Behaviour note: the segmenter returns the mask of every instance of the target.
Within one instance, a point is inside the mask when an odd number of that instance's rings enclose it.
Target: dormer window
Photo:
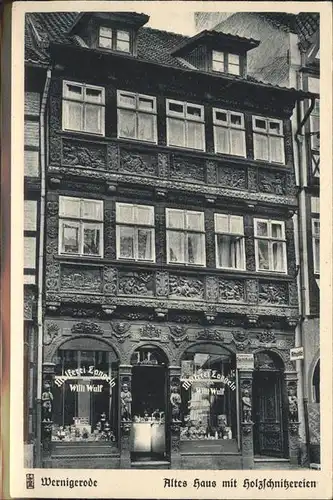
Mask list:
[[[130,33],[129,31],[113,29],[109,27],[100,26],[99,31],[99,47],[108,49],[113,50],[130,53],[131,52],[130,39]]]
[[[233,74],[234,75],[240,75],[240,56],[237,54],[235,54],[213,50],[212,53],[212,70],[217,72]]]

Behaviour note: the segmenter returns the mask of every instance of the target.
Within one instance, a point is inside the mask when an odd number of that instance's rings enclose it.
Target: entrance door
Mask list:
[[[259,371],[253,373],[253,405],[254,435],[254,455],[263,455],[275,457],[283,457],[284,453],[283,423],[282,412],[281,375],[278,371]]]

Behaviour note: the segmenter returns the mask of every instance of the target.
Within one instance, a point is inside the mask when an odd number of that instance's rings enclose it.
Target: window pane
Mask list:
[[[192,118],[195,119],[199,118],[200,119],[202,115],[202,109],[196,106],[191,105],[187,105],[186,114],[188,118]]]
[[[136,116],[135,112],[125,110],[121,109],[118,114],[119,118],[119,136],[127,138],[136,138]]]
[[[228,56],[228,60],[230,65],[231,64],[239,65],[240,60],[240,56],[237,54],[233,54],[229,53]]]
[[[235,216],[231,215],[230,218],[230,232],[236,234],[243,234],[244,231],[243,226],[243,217],[241,216]]]
[[[228,233],[229,232],[228,215],[222,214],[215,214],[215,231],[218,232]]]
[[[243,237],[238,237],[226,235],[217,235],[218,257],[218,267],[231,268],[235,268],[242,269],[244,265],[243,246]]]
[[[83,200],[82,203],[82,218],[89,219],[98,220],[102,221],[103,219],[103,203],[99,201],[91,200]]]
[[[172,228],[184,229],[185,227],[185,212],[181,210],[174,210],[170,209],[168,210],[167,211],[167,227]]]
[[[264,221],[256,221],[256,235],[259,236],[268,236],[268,223]]]
[[[134,205],[128,204],[118,204],[117,202],[116,207],[116,218],[117,222],[129,223],[133,223],[135,222],[134,215]]]
[[[79,131],[83,130],[83,104],[75,102],[69,101],[65,102],[66,116],[66,122],[65,127],[72,130],[79,130]]]
[[[59,216],[64,216],[74,218],[80,218],[80,206],[81,202],[79,198],[74,198],[62,197],[62,195],[59,199]]]
[[[154,101],[152,98],[148,98],[140,97],[138,99],[139,108],[140,110],[153,111],[154,109]]]
[[[223,62],[224,60],[224,53],[222,52],[213,50],[213,59],[214,61],[218,61]]]
[[[232,129],[231,127],[230,132],[230,146],[231,148],[230,153],[236,155],[245,156],[245,132],[240,130]]]
[[[100,26],[100,36],[107,37],[107,38],[111,38],[112,36],[112,32],[111,28],[107,27]]]
[[[242,116],[240,115],[232,114],[231,112],[230,117],[230,123],[235,126],[242,126]]]
[[[188,233],[187,236],[187,253],[188,251],[187,259],[187,263],[192,264],[204,264],[204,234]]]
[[[65,253],[72,253],[79,254],[79,225],[74,223],[68,222],[62,222],[62,246],[61,250]]]
[[[269,159],[268,154],[268,139],[266,136],[258,134],[254,134],[254,155],[255,159],[267,160]]]
[[[125,41],[119,40],[117,38],[116,46],[116,50],[122,51],[125,52],[130,52],[130,43],[129,41]]]
[[[221,62],[213,60],[213,64],[212,65],[213,71],[224,72],[224,62]]]
[[[314,256],[314,272],[315,272],[319,273],[320,269],[320,242],[319,238],[314,238],[313,246]]]
[[[83,249],[83,253],[87,255],[100,255],[101,251],[100,244],[100,229],[93,225],[85,224],[83,230],[84,234]]]
[[[283,155],[284,139],[281,137],[274,137],[270,136],[270,160],[275,162],[282,163],[284,162],[284,153]]]
[[[240,75],[240,69],[239,65],[231,64],[229,61],[228,69],[228,73],[231,74],[236,75]]]
[[[81,86],[72,84],[66,84],[65,89],[65,96],[70,98],[73,99],[77,99],[82,100],[83,89]]]
[[[179,263],[184,263],[185,245],[185,237],[184,233],[176,231],[168,231],[168,248],[169,262],[174,263],[178,262]]]
[[[189,230],[194,230],[203,231],[204,229],[204,218],[203,213],[198,213],[190,211],[186,211],[186,228]]]
[[[113,49],[112,48],[112,38],[105,38],[101,36],[99,38],[99,46],[103,48]]]
[[[215,132],[215,143],[216,152],[228,154],[230,153],[229,142],[229,129],[222,127],[215,126],[214,128]]]
[[[276,122],[270,121],[269,124],[269,133],[272,134],[281,134],[282,132],[281,128],[281,124],[280,122]]]
[[[180,114],[184,115],[184,104],[179,103],[169,102],[169,110],[176,113],[180,113]]]
[[[284,247],[285,243],[281,242],[272,242],[272,258],[273,270],[276,271],[283,271],[285,270],[284,257]]]
[[[189,121],[187,123],[188,127],[187,128],[187,144],[186,146],[190,148],[203,150],[204,148],[204,140],[203,136],[204,128],[203,124]]]
[[[271,227],[272,229],[272,236],[273,238],[277,238],[281,239],[283,236],[282,228],[282,224],[280,223],[272,223]]]
[[[255,119],[255,127],[259,129],[266,130],[266,121],[261,119]]]
[[[154,208],[152,207],[138,206],[136,208],[136,218],[135,222],[138,224],[147,225],[154,225]]]
[[[258,254],[258,260],[259,260],[258,264],[258,268],[261,270],[269,270],[269,242],[264,240],[257,240]]]
[[[228,120],[227,113],[222,111],[216,111],[215,114],[216,120],[221,121],[224,123],[227,123]]]
[[[102,101],[102,92],[100,89],[86,88],[85,93],[86,101],[87,101],[95,103],[101,103]]]
[[[314,235],[319,237],[320,235],[320,221],[318,220],[313,220],[313,235]]]
[[[117,30],[117,39],[124,41],[128,41],[130,40],[130,36],[128,31]]]
[[[152,251],[153,251],[152,244],[153,240],[152,236],[153,234],[153,230],[149,229],[138,229],[138,259],[143,260],[152,260],[153,256]]]
[[[185,122],[182,120],[180,120],[172,118],[168,118],[168,141],[170,145],[181,146],[185,147]]]
[[[91,132],[101,133],[102,132],[101,125],[101,108],[98,106],[90,105],[86,105],[85,110],[85,130]]]
[[[140,113],[138,116],[138,139],[143,140],[152,141],[152,143],[155,139],[155,125],[156,119],[155,115],[146,114]]]
[[[134,257],[134,228],[121,226],[118,228],[119,234],[119,254],[121,258],[129,258],[133,259]]]
[[[130,95],[122,93],[119,93],[118,95],[119,103],[124,106],[134,108],[136,107],[136,99],[134,95]]]

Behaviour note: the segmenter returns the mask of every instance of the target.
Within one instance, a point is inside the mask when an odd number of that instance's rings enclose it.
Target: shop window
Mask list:
[[[313,257],[314,273],[319,275],[320,271],[320,223],[319,219],[312,219],[312,237]]]
[[[283,164],[285,163],[284,143],[283,126],[282,121],[268,118],[253,116],[253,130],[254,152],[254,158],[258,160],[265,160],[265,161]]]
[[[243,114],[215,108],[213,108],[213,117],[214,135],[215,153],[223,153],[245,157],[246,155],[245,135],[244,116]]]
[[[84,256],[90,256],[103,257],[103,201],[90,199],[84,199],[61,196],[59,198],[59,253]]]
[[[215,232],[216,254],[216,264],[218,268],[245,269],[245,257],[244,232],[243,217],[227,214],[215,214]]]
[[[116,203],[116,215],[117,251],[117,259],[126,259],[138,261],[146,261],[155,262],[155,240],[154,217],[154,207],[145,205],[135,205],[124,203]]]
[[[157,122],[156,99],[155,97],[127,92],[118,90],[117,96],[118,116],[118,137],[123,138],[133,139],[155,143],[157,142]]]
[[[105,93],[104,88],[80,83],[64,81],[63,84],[63,130],[84,132],[104,135],[105,115]]]
[[[206,344],[199,346],[195,346],[187,350],[181,362],[181,416],[182,420],[181,431],[181,441],[214,440],[230,440],[236,438],[237,421],[236,414],[236,389],[234,360],[229,351],[219,346]]]
[[[114,353],[106,350],[103,344],[103,350],[82,350],[62,349],[58,351],[55,361],[55,373],[52,390],[53,394],[53,421],[52,440],[64,442],[106,442],[115,443],[117,436],[117,414],[118,410],[117,395],[117,360]]]
[[[270,271],[283,273],[287,273],[286,241],[285,238],[285,227],[284,222],[262,219],[254,219],[255,252],[256,258],[256,267],[258,271]]]
[[[130,35],[129,31],[113,29],[109,27],[101,26],[99,29],[99,39],[98,41],[99,47],[112,50],[115,50],[128,53],[131,52]]]
[[[234,75],[240,75],[240,57],[238,54],[234,54],[230,53],[213,50],[212,53],[212,70],[218,72],[222,73],[226,73]]]
[[[175,209],[170,209],[166,208],[166,215],[167,239],[167,262],[172,264],[176,263],[188,265],[197,265],[204,266],[206,261],[205,252],[204,216],[203,212]]]
[[[205,151],[204,106],[185,102],[167,99],[166,103],[167,109],[167,142],[168,146],[175,146],[200,150]]]

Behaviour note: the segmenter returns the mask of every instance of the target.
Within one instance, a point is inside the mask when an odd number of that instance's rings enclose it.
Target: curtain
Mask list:
[[[182,147],[186,146],[185,141],[185,124],[184,120],[180,120],[175,118],[170,118],[169,116],[168,121],[168,141],[170,145],[178,146],[182,146]]]
[[[242,130],[232,129],[231,127],[230,132],[230,150],[229,152],[234,155],[245,156],[245,132]]]
[[[66,101],[66,107],[67,111],[66,115],[67,117],[66,124],[66,128],[68,128],[72,130],[79,130],[79,131],[83,130],[83,104],[78,102],[68,101]]]
[[[236,268],[240,269],[243,268],[243,252],[242,237],[238,237],[229,235],[217,235],[218,253],[218,263],[219,267]]]
[[[281,137],[270,136],[269,140],[270,142],[270,160],[274,162],[283,163],[284,163],[284,154],[283,150],[284,146],[284,139]]]
[[[169,257],[169,261],[172,263],[178,262],[179,263],[184,263],[185,259],[184,260],[185,254],[185,237],[184,233],[176,231],[168,231],[168,237]]]
[[[259,134],[255,133],[254,136],[254,155],[255,159],[267,160],[269,159],[268,150],[268,139],[266,136]]]
[[[100,229],[95,227],[96,228],[90,228],[85,225],[84,228],[84,240],[83,244],[84,248],[83,251],[84,254],[93,255],[99,255],[100,253]]]
[[[125,258],[129,258],[133,259],[134,257],[134,228],[130,227],[118,226],[119,236],[119,253],[120,257]]]
[[[203,239],[204,235],[202,234],[192,233],[188,233],[187,235],[188,251],[187,262],[190,264],[202,264],[203,262]]]
[[[138,258],[144,260],[152,260],[152,229],[138,229]]]
[[[63,223],[62,234],[62,251],[68,253],[79,253],[79,229],[78,225],[67,223]]]
[[[97,132],[101,133],[102,132],[101,127],[101,115],[102,107],[91,104],[86,104],[85,107],[85,123],[84,130],[86,131]]]
[[[204,148],[204,125],[205,124],[192,121],[188,121],[187,124],[187,142],[186,147],[190,148],[203,150]]]
[[[127,138],[136,138],[136,115],[135,111],[120,109],[118,114],[118,118],[119,136]]]
[[[152,114],[142,113],[138,113],[138,139],[142,140],[153,141],[154,141],[155,137],[154,130],[155,128],[156,116]]]
[[[229,154],[230,152],[229,144],[228,129],[224,127],[215,126],[215,143],[216,151],[220,153],[224,153]]]
[[[272,248],[273,266],[273,270],[276,271],[284,271],[284,243],[282,242],[272,242]]]
[[[259,269],[268,270],[269,270],[269,251],[268,246],[269,248],[269,242],[265,240],[257,240],[258,255],[259,261]]]

